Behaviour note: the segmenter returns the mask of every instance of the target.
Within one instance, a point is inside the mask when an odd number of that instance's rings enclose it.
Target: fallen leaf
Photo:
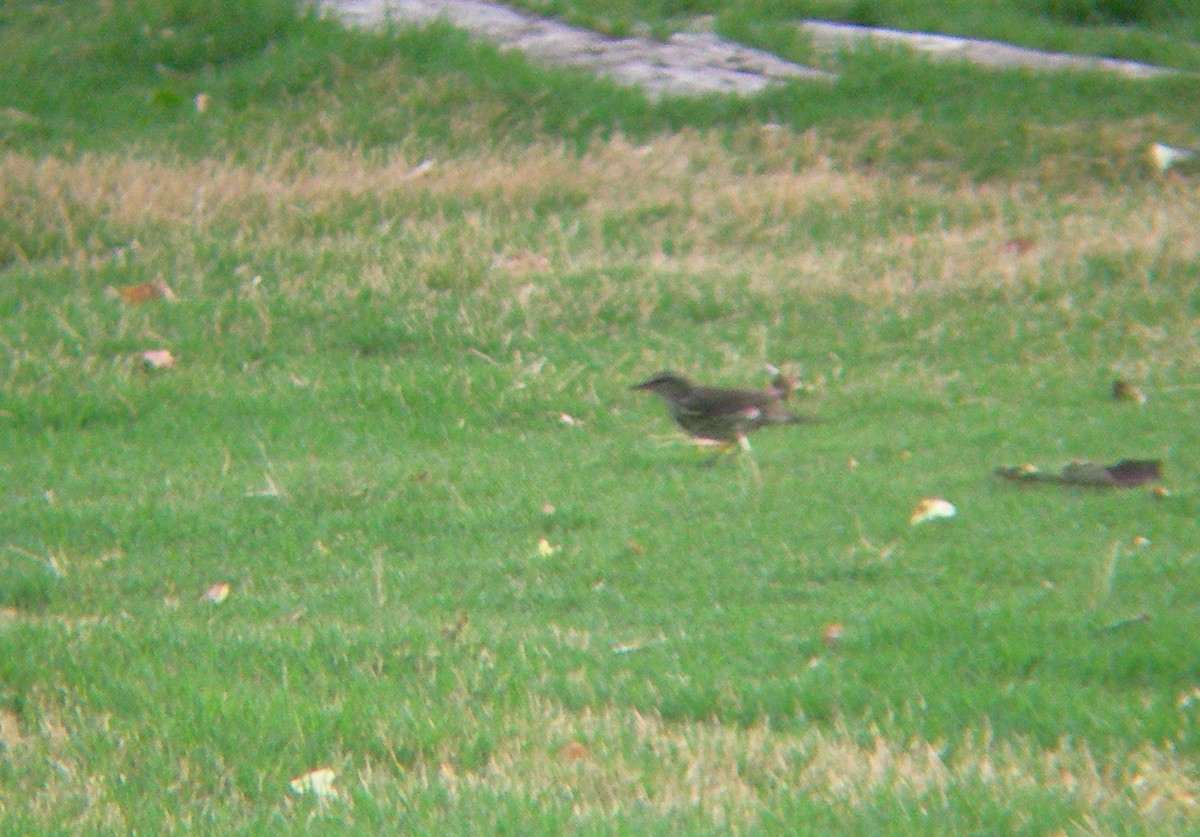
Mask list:
[[[556,511],[556,507],[552,503],[548,502],[544,502],[541,508],[542,514],[548,516],[554,515]]]
[[[142,351],[136,355],[136,359],[140,361],[149,369],[166,369],[174,366],[177,359],[169,350],[160,349]]]
[[[436,163],[432,158],[427,158],[413,168],[405,175],[406,179],[420,177],[432,169]]]
[[[289,784],[292,791],[298,795],[310,794],[320,800],[324,801],[338,797],[338,791],[333,785],[336,775],[332,769],[327,767],[322,767],[307,772],[291,780]]]
[[[231,588],[229,583],[222,582],[211,585],[203,594],[202,598],[214,604],[219,604],[226,600],[229,595]]]
[[[1107,466],[1085,460],[1075,461],[1064,466],[1059,473],[1047,473],[1030,464],[1013,467],[1003,467],[996,469],[995,474],[1000,478],[1023,482],[1035,482],[1075,486],[1129,488],[1160,480],[1162,476],[1162,462],[1158,460],[1127,460]]]
[[[211,99],[207,93],[198,93],[194,99],[194,106],[197,113],[204,114],[207,112]]]
[[[585,423],[581,420],[577,419],[565,412],[560,412],[558,416],[561,423],[569,427],[580,427]]]
[[[539,539],[537,547],[539,555],[543,557],[549,557],[555,554],[561,550],[561,546],[554,546],[549,543],[548,539],[544,538]]]
[[[920,501],[914,509],[910,517],[910,525],[917,525],[933,520],[951,518],[957,514],[957,510],[953,504],[941,498],[927,498]]]
[[[1150,546],[1151,542],[1146,536],[1138,535],[1133,538],[1132,544],[1136,548],[1144,548]]]
[[[1176,164],[1190,160],[1197,157],[1198,152],[1192,149],[1175,147],[1162,143],[1157,142],[1150,145],[1149,154],[1151,161],[1161,173],[1165,173]]]
[[[1161,479],[1162,462],[1155,460],[1123,460],[1105,469],[1117,486],[1124,487],[1133,487]]]
[[[1010,239],[1005,242],[1003,248],[1005,252],[1011,255],[1021,256],[1031,251],[1036,244],[1032,238],[1022,236],[1018,236]]]
[[[1137,387],[1122,379],[1117,379],[1112,386],[1112,395],[1115,400],[1136,402],[1141,405],[1145,405],[1148,399]]]
[[[589,755],[588,748],[580,742],[572,741],[563,747],[560,753],[561,757],[566,761],[575,762],[587,759]]]
[[[171,289],[162,281],[151,282],[147,281],[114,289],[109,288],[109,294],[115,296],[128,304],[143,304],[159,300],[176,301],[177,297]]]
[[[626,544],[626,549],[633,554],[640,557],[646,555],[646,548],[636,540],[629,540]]]
[[[823,642],[827,645],[831,646],[837,644],[844,637],[844,627],[841,623],[835,622],[824,625],[821,629],[821,637]]]

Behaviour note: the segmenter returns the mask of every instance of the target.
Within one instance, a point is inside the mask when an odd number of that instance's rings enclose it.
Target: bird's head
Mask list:
[[[669,371],[664,371],[629,388],[635,391],[648,391],[670,400],[681,398],[693,390],[693,384],[685,378]]]

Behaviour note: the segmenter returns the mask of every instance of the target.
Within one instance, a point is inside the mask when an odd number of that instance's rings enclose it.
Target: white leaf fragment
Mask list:
[[[939,498],[927,498],[920,501],[914,509],[910,517],[910,524],[916,525],[935,520],[954,517],[957,513],[955,506],[946,500]]]
[[[336,775],[330,767],[322,767],[307,772],[291,780],[289,784],[293,793],[301,796],[310,794],[322,801],[336,798],[340,795],[334,785]]]

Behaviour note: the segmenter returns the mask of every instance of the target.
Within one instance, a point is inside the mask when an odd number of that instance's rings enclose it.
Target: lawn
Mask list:
[[[1200,82],[946,70],[898,53],[845,54],[834,86],[789,85],[752,100],[653,101],[573,71],[546,70],[447,30],[348,33],[275,2],[144,2],[126,7],[46,2],[5,9],[0,24],[0,66],[20,83],[0,95],[0,475],[0,823],[11,833],[97,832],[334,833],[1193,833],[1199,825],[1200,688],[1197,373],[1200,368],[1200,208],[1194,175],[1156,172],[1145,155],[1151,141],[1194,142]],[[665,367],[710,383],[766,387],[770,362],[802,380],[792,405],[825,423],[762,430],[749,453],[712,459],[675,429],[660,403],[627,387]],[[1165,491],[1016,485],[994,477],[997,466],[1161,458]],[[957,516],[912,526],[913,507],[932,496],[953,502]],[[1145,403],[1112,398],[1116,378],[1136,386]]]

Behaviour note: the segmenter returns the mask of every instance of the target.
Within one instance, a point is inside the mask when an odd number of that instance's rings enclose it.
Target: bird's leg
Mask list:
[[[735,453],[739,451],[745,451],[746,457],[740,457],[739,460],[746,462],[756,487],[761,488],[762,483],[760,473],[752,449],[746,436],[744,433],[739,433],[736,447],[731,446],[731,450]]]

